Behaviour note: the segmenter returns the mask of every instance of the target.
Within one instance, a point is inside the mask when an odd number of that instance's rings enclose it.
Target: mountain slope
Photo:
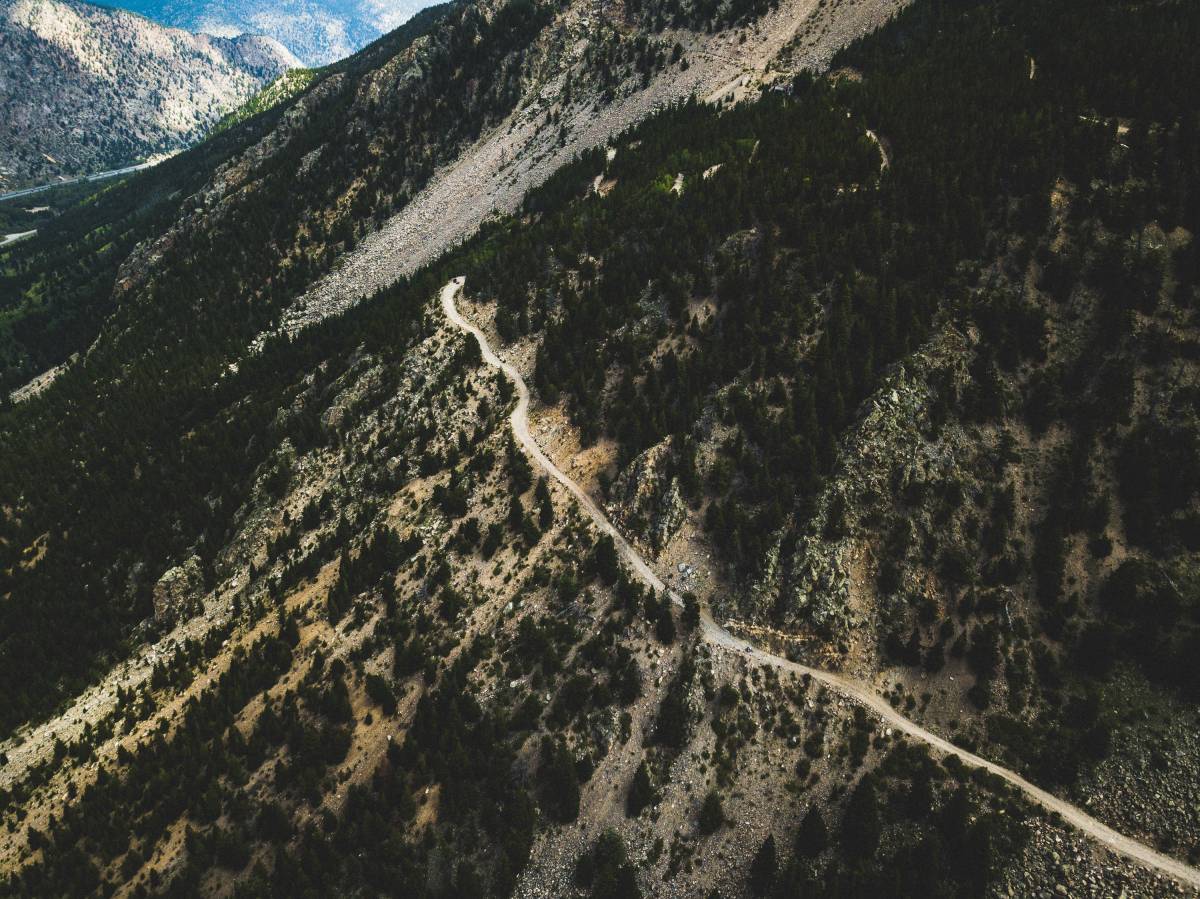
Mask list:
[[[296,68],[290,70],[264,87],[241,105],[223,117],[213,129],[213,135],[286,102],[307,88],[317,75],[313,69]]]
[[[598,22],[602,6],[516,2],[455,6],[318,75],[306,90],[142,177],[163,196],[152,217],[129,224],[109,293],[87,350],[42,394],[0,413],[0,806],[0,893],[19,895],[789,896],[1194,895],[1200,753],[1193,667],[1200,578],[1195,559],[1197,117],[1189,79],[1200,18],[1193,5],[1059,0],[920,1],[841,53],[835,48],[891,8],[874,4],[644,3]],[[60,226],[103,233],[104,210],[129,210],[116,189]],[[56,234],[7,257],[52,274]],[[960,762],[987,758],[1058,798],[1030,792]],[[519,378],[499,378],[462,322],[470,322]],[[1149,869],[1106,851],[1109,826]],[[707,96],[655,108],[680,96],[675,81]]]
[[[592,149],[660,108],[695,97],[720,102],[750,93],[785,77],[794,68],[821,70],[840,47],[877,27],[905,4],[896,0],[845,0],[828,9],[816,0],[784,0],[753,19],[753,27],[696,31],[682,26],[651,33],[652,37],[624,34],[622,26],[605,19],[605,3],[579,3],[563,13],[534,46],[539,62],[525,101],[446,166],[399,213],[366,235],[362,244],[325,277],[317,281],[285,311],[280,327],[286,333],[342,310],[436,258],[445,248],[471,236],[490,215],[514,212],[530,189],[536,187],[576,156]],[[697,13],[678,13],[682,24]]]
[[[197,141],[213,123],[297,61],[276,41],[259,37],[216,38],[164,28],[131,13],[68,0],[4,0],[0,5],[0,180],[7,189],[108,169],[179,149]]]
[[[170,26],[227,37],[245,33],[265,35],[279,41],[308,66],[324,65],[348,56],[409,20],[415,13],[432,4],[421,0],[335,0],[331,3],[308,0],[125,0],[118,5]]]

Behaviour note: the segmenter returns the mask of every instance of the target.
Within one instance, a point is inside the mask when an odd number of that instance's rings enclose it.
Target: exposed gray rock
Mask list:
[[[199,557],[192,555],[183,564],[169,569],[159,578],[153,589],[154,620],[159,623],[167,623],[173,621],[186,606],[204,591],[204,579]]]
[[[847,555],[861,535],[861,516],[873,511],[879,499],[912,486],[960,481],[963,461],[955,454],[952,441],[929,442],[926,438],[930,402],[936,391],[930,384],[935,371],[957,380],[963,377],[963,361],[968,355],[968,338],[950,328],[936,335],[923,349],[887,374],[879,389],[860,408],[858,421],[840,441],[837,468],[822,492],[814,500],[810,517],[790,553],[781,555],[782,531],[759,566],[763,574],[748,592],[746,614],[760,616],[782,596],[782,606],[793,622],[807,625],[832,638],[844,638],[854,629],[864,626],[850,607],[850,581]]]
[[[681,494],[677,477],[666,474],[670,459],[670,442],[665,441],[644,452],[622,471],[612,486],[609,513],[629,531],[635,533],[648,544],[655,553],[661,552],[686,519],[687,509]]]
[[[0,192],[123,168],[152,156],[184,148],[202,138],[216,121],[299,61],[272,39],[250,34],[229,39],[168,29],[129,12],[68,0],[0,3],[0,85]]]

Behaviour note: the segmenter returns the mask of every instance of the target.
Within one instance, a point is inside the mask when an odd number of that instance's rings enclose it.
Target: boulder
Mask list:
[[[613,483],[610,494],[609,513],[623,529],[632,532],[648,544],[654,553],[660,553],[683,523],[688,512],[681,493],[677,476],[665,474],[670,462],[670,444],[669,440],[648,449],[631,462]]]
[[[153,589],[154,620],[158,623],[167,623],[175,620],[183,609],[204,591],[204,578],[199,557],[193,555],[182,564],[169,569],[159,578]]]

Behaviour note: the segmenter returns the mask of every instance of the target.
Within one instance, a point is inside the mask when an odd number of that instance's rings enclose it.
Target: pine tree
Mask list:
[[[704,835],[710,835],[716,832],[725,822],[725,818],[722,800],[720,794],[715,790],[710,790],[706,795],[702,803],[698,821],[700,832]]]
[[[546,736],[542,738],[540,767],[538,774],[541,790],[542,805],[553,819],[561,823],[569,823],[577,818],[579,813],[580,791],[577,771],[574,758],[565,745]]]
[[[543,531],[549,528],[553,521],[554,511],[546,477],[541,477],[537,483],[535,493],[535,501],[538,508],[538,524]]]
[[[775,840],[773,835],[768,835],[758,851],[751,865],[749,876],[749,884],[752,894],[757,897],[764,897],[768,895],[774,882],[778,866]]]
[[[824,818],[816,805],[811,805],[801,823],[795,839],[795,852],[798,857],[808,859],[816,858],[826,847],[828,843],[828,836]]]

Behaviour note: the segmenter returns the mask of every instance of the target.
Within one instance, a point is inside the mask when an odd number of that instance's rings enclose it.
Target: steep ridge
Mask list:
[[[270,303],[254,308],[268,313],[276,295],[296,292],[271,328],[258,334],[254,345],[341,311],[434,258],[472,234],[488,216],[513,210],[530,188],[542,182],[561,165],[665,105],[694,95],[724,100],[731,80],[742,83],[742,92],[801,67],[820,71],[839,48],[880,25],[906,4],[900,0],[845,0],[837,4],[790,0],[736,29],[666,29],[647,41],[634,21],[615,27],[604,3],[591,0],[567,7],[529,33],[513,26],[515,15],[494,20],[511,39],[529,42],[522,65],[513,70],[505,57],[502,75],[488,74],[491,92],[469,92],[470,114],[446,119],[435,135],[392,135],[392,125],[427,118],[431,107],[406,108],[429,87],[420,73],[437,69],[459,33],[479,26],[473,14],[432,9],[355,57],[319,73],[310,89],[292,102],[276,132],[230,161],[201,193],[204,202],[128,260],[111,300],[118,305],[143,286],[142,274],[158,248],[233,218],[250,216],[259,202],[273,202],[290,210],[310,195],[309,186],[322,178],[335,197],[327,208],[294,209],[276,220],[276,229],[295,221],[294,235],[256,233],[252,240],[267,241],[269,254],[283,257],[269,284]],[[337,95],[348,98],[331,113],[356,140],[329,142],[313,126]],[[372,109],[382,98],[404,110],[380,122]],[[422,35],[446,14],[448,26],[410,47],[406,35]],[[467,67],[474,76],[498,61],[478,59]],[[284,157],[295,167],[284,179],[278,165]],[[373,141],[364,140],[366,120],[372,121]],[[395,154],[399,167],[380,165]],[[364,186],[374,182],[374,202]]]
[[[255,303],[254,313],[270,319],[270,290],[287,290],[325,268],[338,247],[325,231],[333,224],[361,226],[363,197],[353,201],[353,215],[346,209],[366,178],[374,178],[379,160],[360,143],[351,148],[344,140],[325,145],[326,138],[344,128],[363,135],[367,103],[341,102],[359,87],[404,106],[429,86],[420,78],[407,78],[402,88],[395,81],[408,67],[437,69],[447,52],[448,27],[438,40],[413,44],[446,14],[445,7],[427,10],[350,61],[321,72],[319,81],[302,95],[262,109],[117,189],[98,191],[41,231],[38,240],[3,259],[10,287],[5,302],[13,310],[0,327],[0,381],[8,389],[35,382],[43,385],[68,368],[61,363],[92,348],[105,320],[129,299],[141,296],[180,242],[202,242],[246,223],[266,204],[280,211],[273,230],[255,227],[243,243],[259,247],[255,259],[291,262],[248,272],[248,259],[239,262],[238,282],[254,293],[269,292],[265,302]],[[449,148],[461,140],[456,127],[470,127],[470,116],[459,117],[453,125],[429,127],[427,111],[389,116],[391,123],[410,134],[418,150],[389,170],[402,181],[392,189],[401,193],[407,172],[421,184],[422,153],[445,141]],[[314,184],[354,186],[351,195],[329,200],[306,183],[305,174]],[[133,315],[131,321],[113,325],[115,331],[146,326],[145,316]],[[101,240],[100,223],[116,226],[116,240]],[[488,91],[474,97],[479,107],[487,107],[494,97]],[[372,126],[375,141],[385,140],[387,129]],[[66,259],[83,259],[83,266],[71,272]],[[301,76],[286,83],[303,85],[314,79]],[[486,68],[495,60],[480,58],[475,63]],[[403,202],[392,195],[380,203]]]
[[[0,190],[12,190],[62,177],[87,175],[174,151],[198,141],[217,120],[298,61],[278,41],[256,36],[217,38],[165,28],[131,13],[69,0],[3,0],[0,13]]]

